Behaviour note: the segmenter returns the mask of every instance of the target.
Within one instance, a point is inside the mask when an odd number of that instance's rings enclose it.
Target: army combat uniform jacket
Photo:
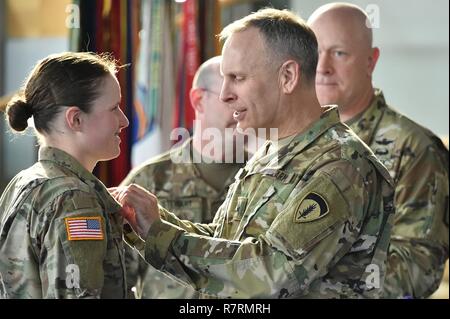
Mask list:
[[[351,123],[351,127],[358,136],[371,147],[375,154],[387,168],[395,184],[395,198],[394,203],[396,212],[390,247],[388,253],[387,271],[384,296],[390,298],[414,297],[416,298],[427,297],[437,289],[442,278],[445,262],[448,257],[449,231],[448,225],[449,211],[448,151],[439,138],[432,133],[388,106],[381,91],[375,90],[374,101],[364,113]]]
[[[238,166],[224,182],[224,190],[218,191],[208,184],[192,161],[177,163],[172,159],[181,159],[185,154],[191,155],[192,139],[188,139],[183,145],[146,162],[132,171],[122,183],[122,185],[137,184],[143,187],[157,196],[159,204],[175,214],[178,218],[188,220],[197,223],[209,223],[213,221],[213,216],[225,199],[228,187],[234,180],[234,176],[237,172]],[[133,285],[136,290],[135,294],[136,298],[145,298],[152,299],[156,298],[179,299],[193,298],[197,297],[196,291],[191,286],[187,286],[175,281],[163,273],[155,269],[143,260],[136,251],[126,249],[127,282],[130,289]]]
[[[124,298],[126,294],[125,269],[123,252],[122,229],[122,219],[119,213],[120,205],[111,197],[103,184],[68,154],[55,148],[42,147],[39,152],[39,161],[30,168],[19,173],[8,185],[0,200],[0,297],[8,298]]]
[[[203,225],[181,220],[160,206],[161,219],[153,223],[144,244],[131,236],[127,237],[153,266],[194,287],[204,297],[235,298],[318,298],[379,297],[384,277],[386,253],[388,246],[393,209],[392,202],[393,191],[389,174],[366,145],[346,126],[339,121],[339,116],[336,107],[324,108],[322,117],[304,132],[294,137],[292,141],[273,154],[266,154],[267,147],[261,147],[237,177],[235,183],[231,185],[226,199],[210,225]]]

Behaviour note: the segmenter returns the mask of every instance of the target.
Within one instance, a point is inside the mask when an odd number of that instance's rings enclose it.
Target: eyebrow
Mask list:
[[[332,46],[327,48],[327,50],[341,49],[345,49],[346,47],[345,45],[341,44],[337,45],[332,45]]]
[[[234,76],[241,75],[241,76],[246,74],[246,72],[245,72],[241,70],[242,71],[234,70],[230,70],[230,71],[223,74],[223,76],[227,76],[234,75]]]

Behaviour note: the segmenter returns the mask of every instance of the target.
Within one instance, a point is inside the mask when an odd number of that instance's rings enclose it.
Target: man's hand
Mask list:
[[[152,223],[160,218],[159,214],[158,201],[155,195],[152,194],[140,186],[132,183],[131,185],[124,187],[108,189],[113,197],[122,205],[122,209],[121,214],[138,234],[141,238],[145,239]]]

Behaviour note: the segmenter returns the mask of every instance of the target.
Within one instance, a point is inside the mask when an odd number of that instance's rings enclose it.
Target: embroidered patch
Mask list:
[[[310,222],[319,219],[323,217],[329,213],[329,208],[327,203],[325,199],[320,195],[316,193],[312,192],[302,199],[295,215],[294,222],[297,223],[301,223]]]
[[[65,220],[67,235],[69,241],[86,240],[103,240],[104,238],[103,230],[102,225],[102,221],[101,217],[79,217],[75,218],[65,218]]]

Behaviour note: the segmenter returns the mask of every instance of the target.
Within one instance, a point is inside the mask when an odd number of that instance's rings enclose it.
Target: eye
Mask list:
[[[118,104],[114,106],[111,110],[112,111],[116,111],[120,109],[120,104]]]
[[[338,50],[336,51],[334,51],[334,55],[337,57],[341,57],[346,55],[346,52]]]

